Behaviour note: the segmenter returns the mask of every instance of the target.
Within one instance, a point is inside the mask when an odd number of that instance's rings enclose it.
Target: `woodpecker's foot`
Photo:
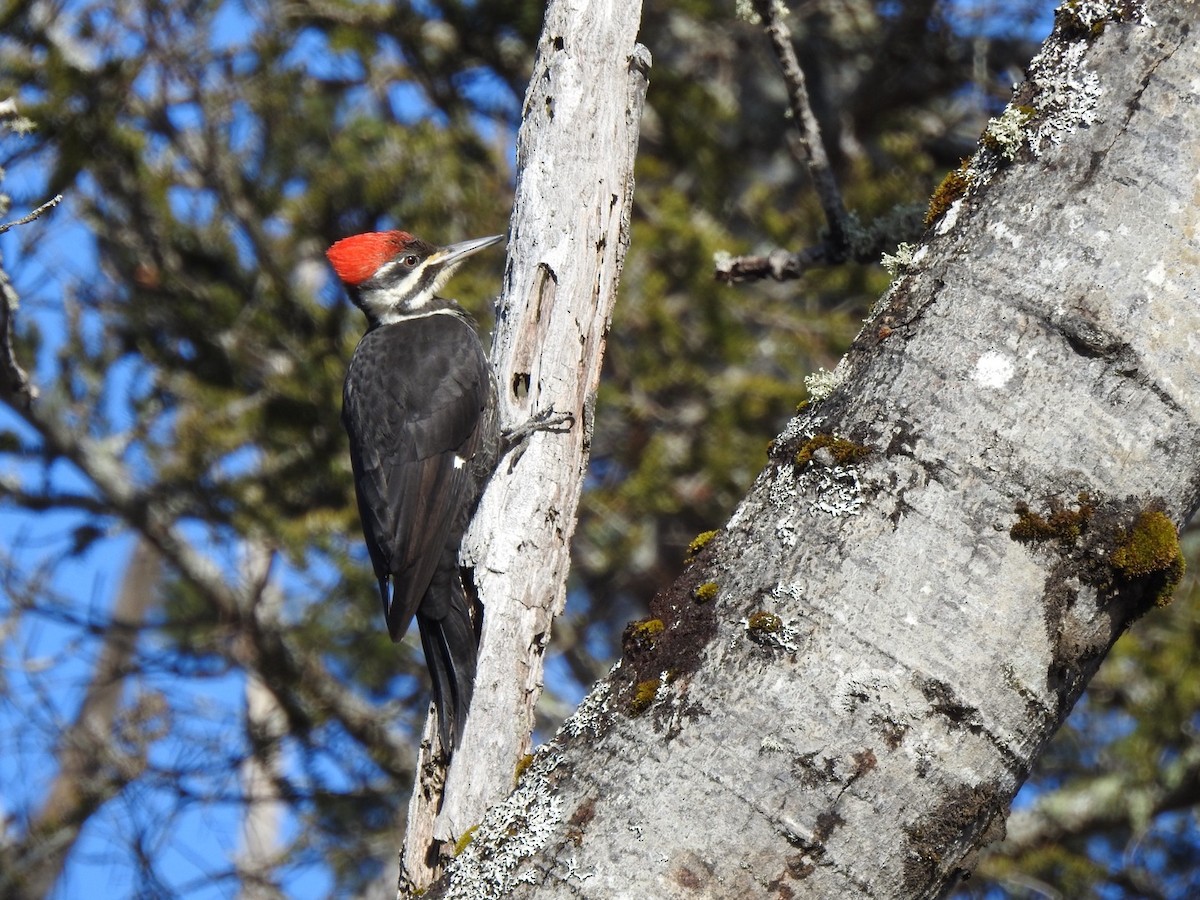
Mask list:
[[[509,463],[509,472],[513,470],[524,451],[528,440],[534,433],[540,432],[563,433],[569,432],[575,423],[575,415],[571,413],[556,413],[552,408],[535,414],[524,423],[511,431],[503,433],[500,438],[500,454],[502,458],[510,452],[514,454]]]

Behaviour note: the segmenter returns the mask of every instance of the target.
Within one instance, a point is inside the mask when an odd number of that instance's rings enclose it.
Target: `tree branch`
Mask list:
[[[394,736],[370,707],[337,680],[317,657],[294,652],[279,625],[259,623],[250,614],[257,585],[238,590],[232,589],[215,563],[198,552],[171,521],[168,513],[150,501],[135,486],[135,481],[120,462],[101,450],[97,442],[76,433],[54,417],[54,410],[41,405],[33,409],[18,410],[27,423],[41,435],[50,456],[60,456],[70,461],[109,499],[112,511],[143,536],[234,628],[251,639],[234,646],[238,661],[271,685],[282,706],[301,721],[312,720],[311,705],[336,718],[383,770],[403,781],[411,766],[411,753]]]
[[[779,249],[765,255],[734,256],[720,253],[714,263],[714,276],[717,281],[732,283],[769,278],[780,281],[802,278],[808,270],[817,266],[837,264],[849,260],[863,264],[878,264],[884,254],[895,250],[899,243],[918,241],[925,230],[923,222],[926,203],[898,207],[863,226],[852,216],[848,217],[850,245],[843,250],[838,250],[827,240],[793,253]]]
[[[15,227],[31,223],[40,217],[46,212],[55,207],[64,199],[62,194],[58,194],[34,210],[21,218],[8,222],[0,223],[0,235]]]
[[[822,140],[820,128],[811,104],[803,71],[796,55],[790,31],[783,19],[786,9],[780,0],[754,0],[754,8],[761,19],[787,86],[790,109],[798,129],[802,160],[806,163],[825,216],[829,233],[827,252],[831,255],[831,261],[838,262],[849,252],[851,242],[848,216]]]
[[[476,691],[462,743],[455,753],[441,793],[441,770],[424,745],[403,851],[402,880],[409,888],[422,887],[435,878],[445,851],[511,789],[519,758],[527,753],[552,620],[564,604],[570,544],[590,448],[592,417],[605,340],[629,236],[634,160],[650,62],[649,52],[636,43],[641,4],[606,0],[581,10],[566,2],[552,2],[547,10],[517,145],[518,172],[507,267],[492,351],[504,428],[511,429],[544,410],[575,413],[575,425],[569,432],[533,434],[520,460],[502,466],[491,481],[463,546],[484,611]]]
[[[731,283],[769,278],[779,281],[798,279],[815,266],[838,264],[850,260],[861,263],[874,263],[901,242],[917,240],[923,232],[924,205],[899,208],[865,226],[846,210],[822,140],[821,131],[810,101],[803,71],[797,58],[789,29],[783,19],[786,9],[779,0],[754,0],[754,8],[770,40],[788,90],[790,110],[798,128],[799,157],[807,166],[826,219],[828,236],[818,243],[797,252],[777,250],[765,255],[734,256],[725,254],[719,256],[714,265],[714,277],[720,282]]]
[[[1139,829],[1155,817],[1167,812],[1193,808],[1200,800],[1200,747],[1193,745],[1162,767],[1156,783],[1146,784],[1119,772],[1104,775],[1040,796],[1031,808],[1014,812],[1008,820],[1005,840],[992,849],[993,856],[1015,857],[1037,848],[1118,828]]]

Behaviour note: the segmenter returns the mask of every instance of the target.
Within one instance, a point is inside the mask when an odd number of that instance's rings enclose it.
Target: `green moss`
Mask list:
[[[634,645],[643,649],[652,649],[657,639],[666,628],[661,619],[653,618],[648,618],[631,623],[627,627],[625,633],[625,643]]]
[[[714,582],[707,582],[696,587],[693,591],[693,598],[698,603],[707,603],[712,601],[717,596],[719,589],[718,585]]]
[[[936,189],[930,199],[928,208],[924,218],[924,226],[928,228],[938,221],[956,201],[966,194],[970,181],[967,174],[970,163],[970,159],[964,159],[958,168],[948,173]]]
[[[520,757],[515,767],[514,782],[518,781],[533,762],[535,757],[532,753],[526,753]]]
[[[803,444],[795,454],[794,461],[796,466],[802,468],[810,462],[814,454],[820,450],[828,450],[836,465],[849,465],[859,462],[872,452],[870,447],[858,444],[844,438],[825,433],[818,433]]]
[[[1052,505],[1048,514],[1044,516],[1031,510],[1027,504],[1019,503],[1015,509],[1019,520],[1010,528],[1010,536],[1020,543],[1040,543],[1055,540],[1071,546],[1077,541],[1095,511],[1094,503],[1085,492],[1078,496],[1079,506],[1073,509]]]
[[[659,678],[644,680],[637,684],[634,690],[634,694],[629,705],[629,715],[634,716],[639,716],[653,703],[662,682]]]
[[[1155,592],[1155,602],[1159,607],[1168,605],[1173,592],[1184,574],[1185,564],[1174,523],[1161,511],[1149,510],[1141,513],[1125,538],[1110,555],[1110,561],[1115,571],[1128,580],[1156,577],[1161,581]]]
[[[783,624],[780,616],[764,611],[760,611],[751,615],[747,622],[747,627],[750,632],[758,635],[775,634],[782,630]]]
[[[1063,36],[1069,40],[1094,39],[1102,34],[1110,18],[1103,16],[1090,20],[1080,2],[1066,2],[1056,9],[1054,14],[1055,22]]]
[[[1101,7],[1083,0],[1069,0],[1055,11],[1055,23],[1063,37],[1069,40],[1093,40],[1101,35],[1110,22],[1144,21],[1144,16],[1140,4],[1134,0],[1116,0]]]
[[[475,834],[480,825],[475,825],[466,830],[455,844],[454,851],[455,856],[460,855],[472,842]]]
[[[711,540],[717,536],[718,531],[714,530],[702,532],[694,538],[688,546],[686,555],[686,559],[690,560],[700,553]]]

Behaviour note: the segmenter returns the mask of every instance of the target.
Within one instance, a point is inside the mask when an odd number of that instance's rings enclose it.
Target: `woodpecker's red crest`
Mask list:
[[[481,238],[438,247],[401,230],[360,234],[338,241],[326,253],[336,273],[346,286],[351,299],[368,317],[369,329],[394,324],[406,319],[435,314],[467,315],[456,303],[439,297],[437,293],[468,256],[503,240],[502,235]]]
[[[328,249],[326,254],[336,274],[346,285],[355,286],[369,279],[384,264],[418,241],[412,234],[397,230],[392,231],[363,233],[339,240]]]

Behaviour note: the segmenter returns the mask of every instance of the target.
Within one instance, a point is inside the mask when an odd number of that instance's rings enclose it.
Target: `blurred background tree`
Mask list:
[[[30,414],[13,401],[1,416],[0,795],[0,881],[10,893],[113,896],[352,895],[389,882],[428,691],[417,641],[387,641],[360,538],[339,411],[343,369],[364,324],[337,291],[321,255],[330,242],[353,232],[400,226],[440,243],[504,231],[511,200],[514,138],[541,20],[539,3],[189,2],[13,2],[0,9],[0,99],[13,96],[33,129],[9,132],[0,155],[15,216],[61,190],[68,199],[51,214],[2,236],[0,250],[19,299],[18,348],[41,393]],[[642,34],[655,59],[639,157],[633,238],[610,342],[566,613],[555,628],[541,728],[549,733],[617,654],[621,629],[676,572],[695,533],[720,526],[766,460],[766,445],[804,399],[803,376],[834,364],[889,277],[877,264],[815,269],[799,283],[728,286],[713,280],[713,254],[796,249],[819,240],[822,213],[790,145],[784,88],[760,29],[736,16],[731,2],[646,3]],[[1108,809],[988,861],[968,890],[973,896],[1185,896],[1196,891],[1196,707],[1194,582],[1186,581],[1175,604],[1126,635],[1018,803],[1043,803],[1072,789]],[[1048,2],[813,0],[795,4],[789,20],[848,206],[864,223],[924,201],[1001,108],[1051,22]],[[465,268],[452,290],[488,324],[499,264]]]

